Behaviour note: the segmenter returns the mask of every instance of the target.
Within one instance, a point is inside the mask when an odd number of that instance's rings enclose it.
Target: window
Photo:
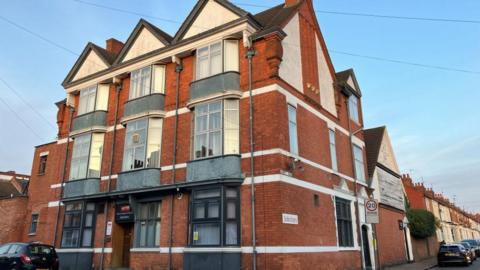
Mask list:
[[[47,162],[47,159],[48,155],[43,155],[41,156],[40,156],[38,172],[39,175],[41,175],[45,174]]]
[[[289,104],[288,105],[288,114],[289,128],[290,148],[290,152],[296,155],[298,155],[298,147],[297,128],[296,109],[297,108]]]
[[[80,94],[78,110],[78,115],[88,113],[97,110],[108,110],[108,106],[109,84],[98,84],[100,85],[91,86],[87,88],[80,90]]]
[[[95,203],[72,203],[65,205],[65,215],[63,228],[62,241],[62,247],[68,248],[87,247],[91,247],[93,242],[94,231],[95,221]]]
[[[161,65],[155,65],[151,66],[148,66],[131,72],[130,90],[129,95],[129,99],[133,99],[155,93],[164,93],[165,87],[165,66]]]
[[[227,99],[199,105],[195,107],[194,143],[194,159],[202,158],[221,155],[224,154],[239,154],[239,101],[234,99]]]
[[[127,123],[124,152],[123,167],[123,171],[126,171],[145,168],[160,168],[160,157],[162,133],[162,126],[163,122],[161,118],[153,118],[147,119],[145,118]]]
[[[31,223],[29,231],[30,234],[35,234],[37,230],[38,222],[39,218],[39,214],[32,214],[31,219]]]
[[[239,244],[239,189],[235,187],[217,187],[219,188],[196,190],[193,191],[190,214],[190,230],[191,228],[190,241],[191,245],[196,246],[234,246]]]
[[[6,254],[10,247],[10,246],[9,244],[5,244],[5,245],[0,246],[0,255]]]
[[[222,49],[222,41],[216,42],[207,46],[197,49],[196,70],[196,79],[198,80],[218,74],[227,71],[239,71],[239,57],[238,40],[224,40]]]
[[[100,178],[101,160],[103,152],[104,134],[102,133],[94,133],[79,136],[75,138],[74,143],[70,172],[70,180],[84,179],[89,178]]]
[[[355,177],[360,181],[365,181],[364,163],[363,158],[363,153],[362,148],[356,145],[354,145],[354,152],[355,166],[355,170],[356,174]]]
[[[135,247],[155,247],[159,246],[160,242],[160,232],[161,210],[161,203],[157,202],[151,203],[143,203],[138,205],[138,214],[136,215],[135,228],[136,232],[135,241]]]
[[[338,242],[339,246],[344,247],[349,247],[353,246],[353,233],[351,213],[350,201],[336,197],[335,199],[336,209],[336,213],[338,237]]]
[[[332,168],[334,171],[338,171],[337,157],[336,150],[336,138],[335,131],[331,129],[329,129],[329,136],[330,152],[331,156]]]
[[[349,109],[350,119],[356,122],[357,123],[359,123],[359,114],[358,103],[358,99],[356,96],[352,95],[349,98]]]

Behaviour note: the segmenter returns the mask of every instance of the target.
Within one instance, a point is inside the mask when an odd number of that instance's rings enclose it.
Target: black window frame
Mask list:
[[[134,235],[134,246],[137,248],[152,248],[160,246],[160,239],[158,244],[156,243],[156,233],[158,233],[159,240],[161,236],[161,201],[155,201],[151,202],[138,203],[135,216]],[[148,240],[150,237],[148,234],[149,230],[148,227],[150,222],[153,222],[155,228],[157,223],[159,224],[159,227],[154,230],[154,234],[153,238],[154,240],[154,245],[147,244]],[[145,245],[140,245],[140,226],[139,226],[141,222],[146,222],[147,226],[146,229],[145,240],[146,238]],[[147,217],[142,219],[141,215],[141,207],[147,207]],[[155,205],[155,212],[154,210],[155,215],[150,216],[150,212],[148,208],[152,205]],[[159,212],[160,209],[160,215],[156,216]]]
[[[64,217],[62,234],[61,245],[62,248],[89,248],[93,247],[94,243],[95,231],[97,208],[95,202],[73,202],[65,205]],[[78,236],[77,241],[75,245],[65,245],[65,233],[67,232],[74,231],[78,229]],[[79,224],[67,224],[65,221],[67,220],[67,216],[74,216],[79,215],[80,217]],[[87,245],[83,243],[83,238],[85,230],[91,230],[91,238],[89,239],[90,243]],[[85,225],[87,214],[92,214],[92,219],[90,225]],[[67,210],[69,205],[79,205],[82,207],[79,209]],[[93,205],[93,209],[86,208],[90,205]]]
[[[335,198],[336,221],[337,227],[337,234],[338,246],[343,247],[354,247],[353,224],[351,209],[351,201],[342,198],[336,197]]]
[[[239,186],[213,186],[213,187],[194,189],[191,194],[189,208],[189,239],[188,244],[192,247],[236,247],[240,246],[240,190]],[[219,244],[194,244],[194,227],[198,224],[218,224],[219,228]],[[227,224],[232,222],[236,222],[236,244],[227,244],[227,233],[226,228]],[[219,196],[204,198],[196,198],[198,192],[207,191],[213,191],[218,189],[219,193]],[[216,202],[219,206],[219,213],[218,217],[209,217],[208,206]],[[235,218],[228,218],[227,207],[229,202],[235,203]],[[199,218],[195,217],[195,205],[203,205],[204,211],[204,218]],[[232,189],[236,191],[236,197],[227,197],[227,190]]]
[[[48,159],[48,155],[42,155],[41,157],[40,155],[39,162],[38,175],[44,175],[46,171],[47,163]]]
[[[31,215],[31,221],[29,230],[29,234],[36,234],[38,226],[39,220],[39,214],[37,213]]]

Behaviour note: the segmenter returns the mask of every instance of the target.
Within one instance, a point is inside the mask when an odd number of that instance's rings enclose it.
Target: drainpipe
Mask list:
[[[365,269],[364,249],[363,244],[363,238],[360,219],[359,214],[359,201],[357,187],[357,178],[356,174],[357,174],[355,166],[354,150],[353,143],[353,139],[354,135],[363,130],[363,126],[361,127],[357,130],[353,132],[352,132],[351,128],[349,108],[349,103],[347,98],[346,102],[347,108],[347,116],[349,136],[350,146],[351,148],[352,164],[354,180],[354,194],[356,202],[356,219],[358,234],[359,234],[357,238],[358,238],[360,250],[362,269]]]
[[[251,190],[252,228],[252,269],[256,270],[256,259],[257,253],[256,246],[255,207],[255,190],[254,167],[254,153],[253,122],[253,104],[252,81],[252,59],[255,54],[255,50],[251,47],[247,51],[246,57],[248,58],[248,79],[249,101],[249,125],[250,147],[250,166],[251,174],[250,172],[251,182]]]
[[[57,210],[57,215],[55,223],[54,237],[53,241],[52,246],[55,246],[57,238],[58,226],[59,219],[60,217],[60,213],[61,199],[63,198],[64,190],[65,179],[67,164],[69,152],[69,149],[70,135],[74,112],[75,112],[75,107],[67,105],[65,106],[69,107],[70,111],[70,118],[68,126],[68,132],[66,146],[65,154],[64,163],[61,180],[61,189],[58,207]]]
[[[114,159],[114,155],[116,143],[116,128],[118,121],[118,112],[120,92],[122,89],[122,82],[120,81],[116,86],[116,94],[115,113],[114,126],[112,136],[112,146],[110,154],[110,160],[108,177],[107,193],[110,193],[111,189],[111,177],[113,169]],[[104,229],[102,245],[102,249],[100,263],[100,270],[104,270],[104,254],[106,243],[106,233],[108,221],[108,215],[109,203],[108,198],[104,206],[104,214],[105,218],[104,225]]]
[[[173,144],[172,177],[171,181],[174,185],[176,182],[176,167],[177,145],[177,136],[179,116],[178,112],[179,104],[180,79],[180,74],[183,69],[183,66],[180,59],[173,55],[172,60],[176,65],[175,69],[176,75],[176,92],[175,115],[174,133]],[[175,199],[174,198],[174,194],[172,194],[172,198],[170,206],[170,225],[169,240],[168,263],[168,269],[173,269],[172,256],[173,234],[173,221],[174,203]]]

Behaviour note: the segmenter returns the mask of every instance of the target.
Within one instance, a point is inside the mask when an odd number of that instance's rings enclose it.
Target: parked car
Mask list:
[[[440,246],[439,251],[437,255],[438,266],[442,267],[447,264],[454,263],[458,263],[468,265],[472,263],[472,260],[470,256],[470,252],[465,249],[463,245],[457,244],[447,244]]]
[[[0,246],[0,270],[28,270],[58,270],[59,264],[59,260],[54,247],[39,243],[9,243],[4,245]]]
[[[473,247],[467,242],[460,242],[456,244],[458,244],[463,245],[466,250],[470,253],[470,258],[471,256],[472,261],[475,260],[476,260],[476,252],[474,248],[475,247]]]
[[[470,239],[465,239],[467,240],[463,240],[460,242],[465,242],[470,244],[473,248],[475,250],[476,256],[477,257],[479,257],[480,255],[480,244],[478,240]]]

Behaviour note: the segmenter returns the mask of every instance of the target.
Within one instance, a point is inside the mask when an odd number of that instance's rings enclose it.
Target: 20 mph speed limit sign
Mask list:
[[[366,223],[379,223],[378,206],[378,201],[373,199],[369,199],[365,201],[365,211]]]

